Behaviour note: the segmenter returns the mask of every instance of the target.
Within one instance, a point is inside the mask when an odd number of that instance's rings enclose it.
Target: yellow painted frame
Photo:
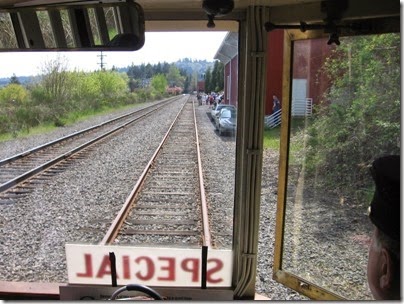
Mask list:
[[[336,294],[313,283],[299,277],[282,269],[282,255],[283,249],[284,229],[286,205],[286,195],[288,172],[289,147],[291,114],[292,66],[293,42],[296,40],[324,37],[324,33],[316,31],[311,31],[304,33],[297,30],[285,31],[284,40],[283,67],[282,92],[283,99],[282,110],[282,119],[280,139],[279,175],[278,186],[278,194],[275,237],[274,264],[273,265],[273,279],[295,290],[299,293],[315,300],[347,300]]]

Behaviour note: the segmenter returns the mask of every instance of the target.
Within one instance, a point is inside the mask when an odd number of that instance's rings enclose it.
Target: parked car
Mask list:
[[[212,108],[211,113],[211,120],[215,122],[216,123],[218,116],[220,112],[223,108],[229,108],[236,109],[236,107],[232,105],[226,104],[218,104]]]
[[[220,112],[216,121],[216,131],[217,129],[220,136],[221,136],[225,133],[234,133],[236,130],[237,115],[237,111],[234,106],[233,108],[229,107],[231,108],[223,108]]]

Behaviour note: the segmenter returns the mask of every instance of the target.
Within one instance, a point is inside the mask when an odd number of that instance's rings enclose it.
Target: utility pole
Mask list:
[[[97,57],[100,57],[100,62],[97,64],[99,64],[102,71],[106,70],[105,69],[104,57],[106,57],[106,54],[105,56],[101,50],[100,55],[97,55]]]

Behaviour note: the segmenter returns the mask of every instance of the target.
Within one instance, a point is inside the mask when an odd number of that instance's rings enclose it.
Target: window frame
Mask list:
[[[292,96],[293,64],[294,41],[322,38],[326,37],[323,31],[308,31],[303,33],[299,30],[285,30],[283,49],[283,67],[282,92],[283,96],[280,138],[279,170],[277,207],[275,233],[275,244],[273,264],[273,279],[282,284],[313,300],[349,300],[344,297],[305,279],[282,268],[283,245],[285,234],[286,202],[288,179],[290,139],[291,130]],[[366,34],[381,34],[385,33],[396,32],[394,25],[390,30],[382,27]],[[351,33],[343,36],[356,36]]]

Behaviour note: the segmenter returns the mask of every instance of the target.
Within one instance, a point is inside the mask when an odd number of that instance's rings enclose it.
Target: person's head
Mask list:
[[[370,245],[367,272],[368,281],[370,289],[375,299],[380,300],[399,300],[401,295],[400,274],[400,209],[401,205],[400,200],[400,156],[396,155],[392,155],[379,158],[374,161],[372,165],[371,172],[376,186],[374,194],[369,210],[369,216],[375,227]]]

